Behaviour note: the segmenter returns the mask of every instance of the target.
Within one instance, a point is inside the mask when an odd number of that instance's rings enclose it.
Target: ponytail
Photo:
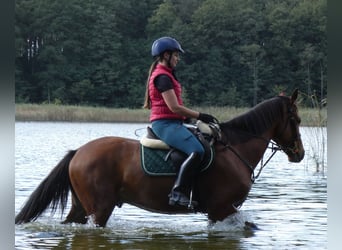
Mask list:
[[[146,83],[145,98],[143,108],[147,109],[151,109],[151,103],[149,93],[149,84],[150,78],[152,73],[159,61],[159,58],[157,58],[151,65],[149,70],[148,77]]]

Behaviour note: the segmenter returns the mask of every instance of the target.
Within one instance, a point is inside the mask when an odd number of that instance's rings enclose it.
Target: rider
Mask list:
[[[188,206],[190,202],[188,197],[184,193],[194,172],[199,165],[204,155],[204,148],[197,138],[182,124],[186,118],[193,118],[201,120],[206,123],[215,122],[216,118],[209,114],[202,113],[188,108],[184,106],[181,96],[181,85],[176,78],[174,70],[180,59],[180,53],[185,53],[178,41],[170,37],[161,37],[153,42],[151,52],[155,60],[150,67],[149,74],[146,84],[146,88],[144,108],[151,109],[150,118],[152,125],[152,129],[158,137],[170,146],[179,150],[187,154],[187,159],[182,163],[176,180],[169,196],[169,205],[175,205]],[[192,202],[195,207],[197,202]]]

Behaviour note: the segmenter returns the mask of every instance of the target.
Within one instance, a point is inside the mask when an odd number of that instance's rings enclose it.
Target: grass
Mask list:
[[[95,107],[65,105],[43,104],[40,105],[36,104],[16,104],[15,119],[17,121],[58,121],[81,122],[146,122],[148,117],[148,110],[129,109],[125,108],[119,109],[115,108]]]
[[[64,105],[46,104],[16,104],[15,119],[17,121],[57,121],[80,122],[123,122],[148,123],[149,111],[144,109],[112,108],[78,106]],[[221,107],[193,107],[194,110],[214,115],[221,122],[229,120],[249,110],[249,108]],[[306,108],[299,108],[299,114],[302,120],[301,126],[326,126],[326,122],[327,112],[326,108],[322,110]],[[317,124],[323,120],[324,124]]]

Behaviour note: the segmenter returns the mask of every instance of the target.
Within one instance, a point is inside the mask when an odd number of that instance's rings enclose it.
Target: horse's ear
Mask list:
[[[297,90],[296,88],[292,94],[291,98],[291,102],[292,104],[297,100],[298,94],[298,87]]]

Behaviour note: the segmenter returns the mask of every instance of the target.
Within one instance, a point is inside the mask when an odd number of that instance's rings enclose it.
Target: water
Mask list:
[[[316,163],[312,158],[315,148],[326,144],[326,140],[317,144],[312,139],[315,132],[312,128],[301,128],[303,142],[306,149],[306,156],[301,163],[289,163],[285,154],[278,152],[263,171],[251,190],[248,198],[238,213],[215,225],[209,225],[205,214],[167,215],[148,212],[126,204],[121,208],[116,208],[109,220],[106,228],[95,228],[91,221],[85,225],[72,224],[68,225],[60,224],[70,209],[70,201],[63,218],[59,212],[52,216],[48,210],[35,222],[15,226],[15,249],[321,249],[327,249],[327,166],[317,168]],[[139,139],[135,134],[142,135],[147,124],[118,124],[17,122],[15,126],[15,213],[17,214],[23,204],[31,193],[61,159],[69,149],[75,149],[93,139],[104,136],[113,135]],[[254,222],[260,230],[244,230],[245,221]],[[326,164],[326,154],[323,160]]]

